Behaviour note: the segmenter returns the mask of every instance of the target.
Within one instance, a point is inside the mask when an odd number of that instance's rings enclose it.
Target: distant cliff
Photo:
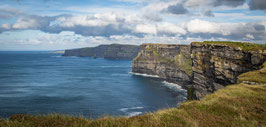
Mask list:
[[[132,72],[139,73],[141,73],[153,75],[157,75],[161,77],[166,79],[167,81],[177,83],[183,86],[184,87],[186,87],[186,85],[190,84],[192,74],[192,70],[191,67],[192,63],[190,57],[190,46],[188,45],[165,44],[164,44],[145,44],[141,45],[141,50],[136,58],[135,57],[132,63]]]
[[[111,59],[132,59],[137,56],[138,51],[139,53],[140,47],[141,46],[131,45],[124,45],[116,44],[112,44],[110,45],[101,45],[94,47],[90,47],[77,49],[73,49],[65,50],[65,54],[64,52],[63,56],[71,56],[88,57],[104,58]]]
[[[194,42],[189,45],[184,45],[162,44],[144,44],[141,46],[141,50],[136,58],[132,61],[132,71],[136,73],[142,73],[156,75],[166,79],[167,81],[176,83],[181,85],[188,90],[188,98],[193,99],[200,99],[206,95],[226,86],[226,85],[233,84],[237,83],[238,76],[243,73],[250,71],[259,69],[263,63],[266,59],[266,45],[253,44],[249,43],[231,42]]]

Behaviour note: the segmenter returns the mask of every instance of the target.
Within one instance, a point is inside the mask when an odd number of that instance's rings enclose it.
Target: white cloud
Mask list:
[[[157,34],[157,30],[155,25],[151,24],[140,24],[136,26],[135,32],[138,33],[151,34],[155,34],[153,35]]]
[[[248,34],[245,36],[249,39],[254,39],[254,36],[250,34]]]
[[[183,35],[187,33],[187,31],[181,27],[175,24],[170,23],[166,22],[164,22],[162,23],[157,25],[158,31],[163,33],[178,34],[183,34]]]
[[[190,20],[192,21],[188,22],[187,27],[188,31],[194,33],[220,33],[220,27],[215,23],[207,21],[196,19],[194,20]]]
[[[2,24],[1,27],[4,29],[11,29],[11,25],[7,23],[6,24]]]
[[[84,26],[105,26],[111,24],[116,24],[120,19],[119,15],[112,13],[104,13],[106,14],[102,14],[86,15],[79,16],[65,17],[60,17],[57,19],[60,23],[61,21],[60,26],[67,27]]]
[[[12,26],[14,29],[22,29],[33,28],[37,28],[39,26],[38,22],[34,19],[19,18],[17,22]]]

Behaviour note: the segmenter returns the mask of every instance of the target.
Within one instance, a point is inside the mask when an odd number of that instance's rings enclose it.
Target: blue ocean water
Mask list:
[[[186,100],[186,91],[173,84],[165,82],[162,79],[135,75],[131,73],[131,60],[117,60],[97,59],[82,57],[61,57],[60,54],[53,54],[45,52],[0,52],[0,117],[8,117],[13,114],[21,113],[30,114],[44,114],[57,113],[81,116],[80,115],[90,118],[97,118],[105,115],[120,116],[130,116],[156,111],[156,110],[176,106]]]

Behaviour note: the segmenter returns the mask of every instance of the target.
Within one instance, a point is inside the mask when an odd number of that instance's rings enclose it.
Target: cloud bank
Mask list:
[[[36,32],[42,33],[42,38],[36,36],[22,40],[18,39],[17,43],[21,44],[42,44],[56,42],[62,41],[69,42],[63,44],[67,47],[74,46],[68,43],[78,43],[80,40],[83,47],[88,41],[87,45],[94,45],[104,43],[125,43],[138,44],[148,42],[171,43],[187,43],[192,41],[215,40],[247,41],[265,44],[266,40],[266,16],[261,13],[265,14],[266,4],[265,0],[251,0],[247,4],[245,0],[149,0],[145,1],[117,0],[118,2],[135,4],[139,9],[129,11],[120,7],[113,9],[110,7],[103,12],[97,12],[98,7],[92,11],[87,11],[86,9],[78,9],[81,10],[86,10],[81,12],[77,10],[73,10],[74,7],[63,8],[61,14],[41,14],[43,15],[34,14],[7,6],[0,6],[0,19],[3,19],[0,23],[0,36],[8,32],[11,36],[3,36],[10,39],[0,39],[0,43],[5,44],[12,38],[12,31],[22,34],[25,31],[32,30]],[[58,38],[60,38],[72,36],[77,39],[63,40]],[[261,15],[257,15],[253,10],[259,11]],[[73,13],[65,13],[69,11]]]

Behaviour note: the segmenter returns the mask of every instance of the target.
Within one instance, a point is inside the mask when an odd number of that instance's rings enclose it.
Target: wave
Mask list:
[[[130,75],[128,74],[111,74],[111,76],[115,76],[124,77]]]
[[[127,113],[127,117],[137,116],[138,115],[142,114],[142,112],[130,112],[132,113]]]
[[[135,75],[146,77],[160,78],[162,78],[157,75],[155,75],[143,74],[139,73],[129,72],[130,74]]]
[[[187,91],[185,89],[181,89],[183,88],[179,85],[174,83],[166,82],[168,81],[164,81],[161,83],[172,90],[179,91]]]
[[[142,109],[145,107],[132,107],[130,108],[124,108],[118,109],[121,111],[125,113],[126,115],[126,117],[130,117],[135,116],[142,114],[142,112],[141,111],[137,111]]]
[[[59,58],[63,56],[50,56],[54,58]]]
[[[118,110],[125,112],[129,110],[142,109],[145,107],[132,107],[130,108],[122,108]]]

